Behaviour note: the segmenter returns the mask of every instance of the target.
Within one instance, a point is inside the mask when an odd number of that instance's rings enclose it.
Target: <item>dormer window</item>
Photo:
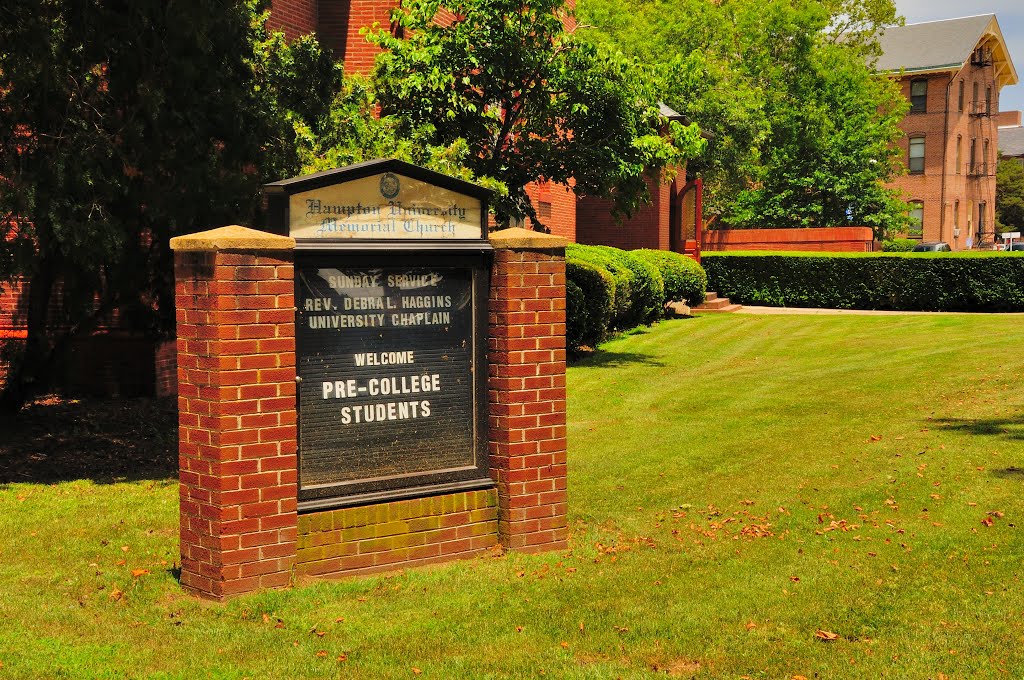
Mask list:
[[[916,79],[911,81],[910,90],[910,104],[911,102],[910,112],[915,113],[922,113],[926,112],[927,100],[927,79]]]

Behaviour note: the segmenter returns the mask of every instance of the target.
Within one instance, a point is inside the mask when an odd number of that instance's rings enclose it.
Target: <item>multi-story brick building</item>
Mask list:
[[[998,127],[999,93],[1002,87],[1019,82],[995,15],[990,14],[885,28],[881,41],[883,53],[876,66],[877,71],[889,74],[898,81],[912,108],[900,125],[906,134],[899,144],[909,173],[892,182],[914,206],[911,215],[920,226],[909,235],[928,241],[946,241],[956,250],[994,245],[995,169],[998,158]]]

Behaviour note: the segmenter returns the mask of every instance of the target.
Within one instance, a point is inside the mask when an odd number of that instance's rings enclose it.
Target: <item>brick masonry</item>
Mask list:
[[[921,203],[923,210],[923,233],[921,237],[924,241],[946,241],[956,250],[965,248],[969,234],[977,246],[979,226],[983,222],[986,242],[993,243],[995,208],[995,167],[998,157],[998,128],[999,88],[996,84],[992,65],[975,65],[968,62],[958,72],[927,75],[905,75],[897,80],[905,97],[910,98],[911,81],[921,79],[927,82],[926,111],[908,113],[900,125],[906,135],[899,143],[904,165],[908,164],[909,140],[915,137],[924,137],[924,171],[899,177],[890,185],[901,191],[905,200]],[[986,107],[986,88],[991,88],[990,107]],[[971,143],[974,147],[974,164],[971,168]]]
[[[481,490],[326,511],[300,515],[298,520],[297,573],[306,576],[334,575],[344,573],[351,575],[433,563],[474,556],[498,545],[497,493],[493,490]]]
[[[565,286],[564,239],[512,228],[491,237],[496,250],[490,291],[489,390],[490,467],[498,488],[500,537],[507,547],[531,551],[563,548],[567,541],[565,330]],[[533,240],[528,248],[514,241],[516,237]]]
[[[731,251],[754,250],[853,252],[869,252],[873,250],[874,239],[872,229],[868,227],[833,227],[823,228],[765,229],[709,230],[704,232],[702,247],[704,251]]]
[[[285,249],[273,239],[292,240],[270,236],[249,249],[189,249],[188,237],[171,240],[175,251],[179,424],[181,582],[185,590],[217,599],[260,588],[285,586],[290,582],[295,561],[297,529],[296,391],[292,246]]]
[[[175,253],[179,419],[182,587],[201,596],[219,599],[260,588],[285,586],[296,576],[334,576],[362,573],[472,556],[497,545],[529,552],[563,548],[566,544],[565,239],[516,228],[490,235],[495,252],[489,296],[488,345],[489,466],[495,488],[298,515],[297,478],[293,240],[238,227],[224,228],[171,240]]]

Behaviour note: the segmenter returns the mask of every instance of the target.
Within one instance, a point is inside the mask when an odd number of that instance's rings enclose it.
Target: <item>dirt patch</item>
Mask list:
[[[177,476],[177,412],[175,399],[66,399],[50,396],[30,404],[15,415],[0,415],[0,483],[25,482],[49,483],[79,479],[90,479],[103,483],[125,480],[160,479]]]

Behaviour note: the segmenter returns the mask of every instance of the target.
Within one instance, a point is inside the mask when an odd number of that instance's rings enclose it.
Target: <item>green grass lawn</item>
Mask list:
[[[535,556],[505,555],[369,578],[328,581],[211,604],[183,596],[177,585],[177,486],[157,474],[131,482],[106,479],[0,484],[0,677],[427,678],[720,678],[1016,678],[1024,675],[1024,596],[1021,579],[1024,550],[1024,318],[1017,316],[708,316],[669,322],[608,344],[603,351],[569,369],[571,551]]]

